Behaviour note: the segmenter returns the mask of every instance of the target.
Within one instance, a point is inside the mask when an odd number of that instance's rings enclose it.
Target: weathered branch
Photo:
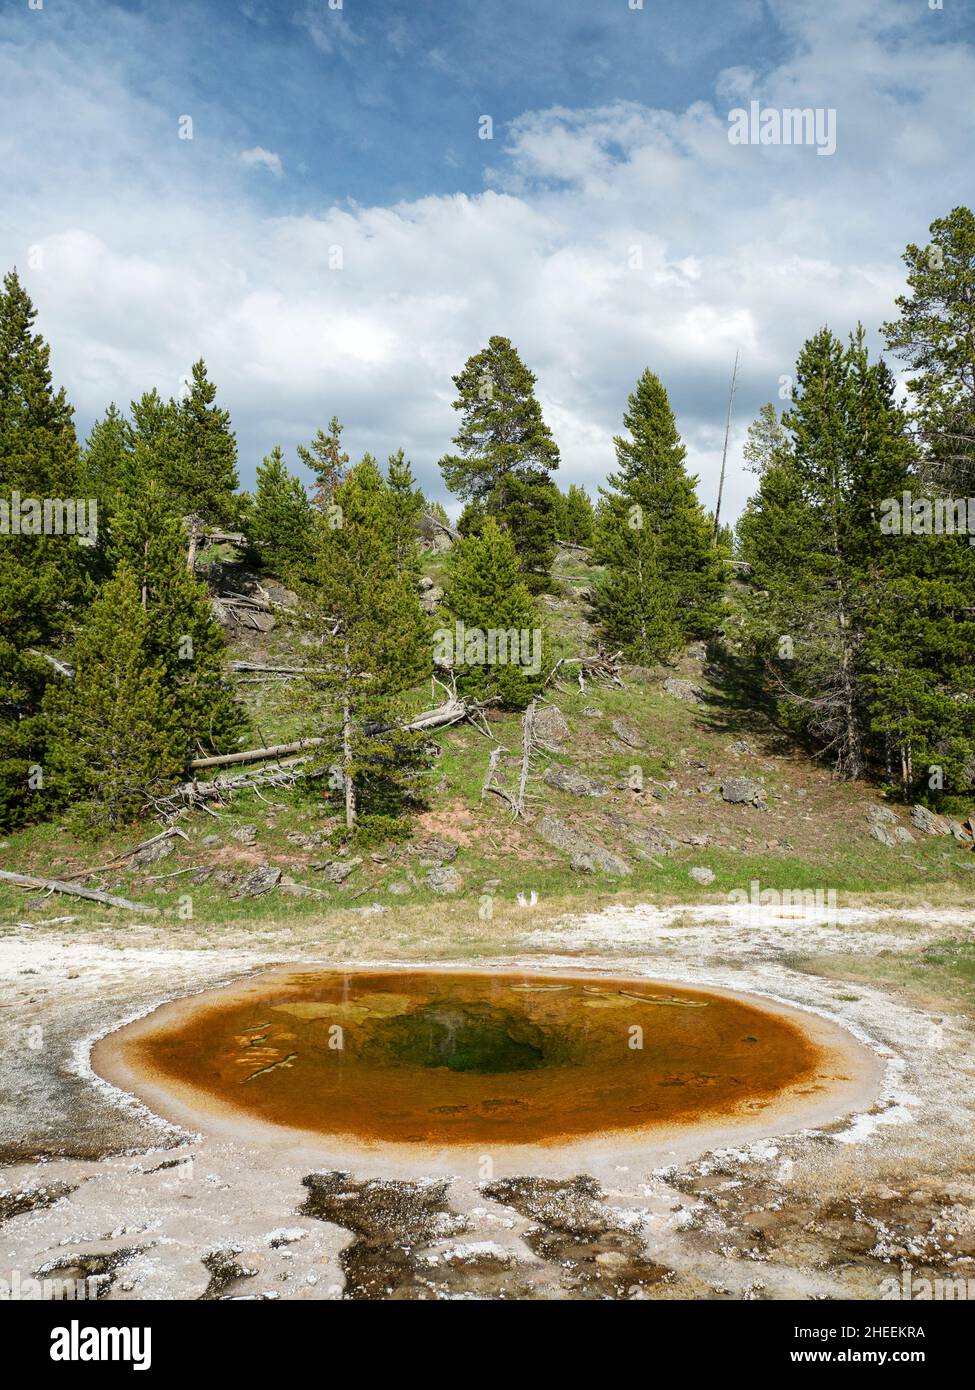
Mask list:
[[[21,888],[51,892],[73,896],[107,905],[147,914],[158,915],[160,908],[134,902],[121,897],[85,887],[63,880],[42,878],[9,871],[0,871],[0,880],[8,881]]]

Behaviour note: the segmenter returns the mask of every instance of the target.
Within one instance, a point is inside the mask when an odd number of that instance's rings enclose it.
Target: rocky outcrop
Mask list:
[[[532,728],[535,737],[543,743],[559,748],[570,737],[570,727],[561,711],[555,705],[548,705],[535,712]]]
[[[535,833],[547,844],[572,855],[572,867],[581,872],[594,872],[599,870],[615,876],[628,876],[632,871],[626,861],[553,815],[545,815],[535,824]]]
[[[732,777],[724,779],[721,783],[721,795],[725,801],[734,804],[744,804],[751,805],[759,809],[767,809],[764,788],[760,782],[747,777]]]
[[[645,741],[640,733],[634,726],[623,719],[617,718],[612,721],[612,732],[619,741],[628,748],[639,750],[645,748]]]
[[[686,703],[695,704],[703,703],[704,693],[699,686],[688,680],[672,677],[663,682],[663,687],[664,692],[674,698]]]
[[[411,849],[411,854],[417,857],[421,866],[431,868],[438,868],[445,864],[451,863],[457,858],[458,847],[455,843],[436,836],[429,836],[415,842]]]
[[[427,872],[426,877],[428,885],[434,893],[442,895],[450,895],[460,891],[463,885],[463,878],[458,871],[448,866],[431,867]]]
[[[276,887],[280,881],[282,872],[280,868],[266,863],[258,866],[245,875],[237,885],[237,892],[240,897],[252,898],[264,895]]]
[[[600,797],[608,795],[610,788],[605,782],[592,778],[576,769],[562,764],[553,764],[546,771],[543,779],[547,785],[571,795],[582,797]]]

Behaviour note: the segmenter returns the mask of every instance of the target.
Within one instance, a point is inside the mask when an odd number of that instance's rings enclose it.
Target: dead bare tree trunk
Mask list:
[[[732,408],[736,385],[736,381],[739,359],[739,354],[736,350],[736,355],[727,412],[723,451],[712,538],[712,548],[716,548],[719,532],[719,522],[725,476],[726,463],[732,414]]]
[[[113,895],[62,880],[42,878],[9,871],[0,871],[0,880],[8,881],[19,887],[73,896],[107,905],[147,914],[158,915],[160,908],[138,903]]]
[[[343,765],[345,816],[346,829],[352,830],[355,824],[356,812],[355,787],[350,771],[352,758],[352,723],[350,706],[347,697],[343,703]]]

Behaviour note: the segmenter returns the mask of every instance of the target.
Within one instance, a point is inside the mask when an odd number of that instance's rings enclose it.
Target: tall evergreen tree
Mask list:
[[[318,511],[326,511],[333,502],[334,494],[345,478],[349,459],[341,444],[343,426],[334,415],[329,423],[327,432],[319,430],[309,447],[298,445],[299,460],[313,473],[312,504]]]
[[[806,343],[797,362],[794,402],[779,426],[767,413],[749,438],[749,454],[760,470],[760,489],[738,526],[742,557],[750,563],[758,593],[754,614],[757,643],[765,658],[775,692],[788,719],[809,733],[842,776],[861,776],[873,758],[882,702],[883,667],[889,669],[894,650],[883,635],[892,601],[891,566],[895,558],[881,528],[882,502],[907,486],[914,454],[903,415],[894,402],[894,380],[883,362],[869,363],[862,327],[845,347],[825,328]]]
[[[422,492],[417,486],[410,462],[406,459],[404,451],[401,447],[388,460],[386,480],[388,490],[390,538],[399,574],[419,575],[420,557],[418,543],[420,519],[425,505]]]
[[[233,495],[238,485],[236,442],[227,411],[215,404],[217,388],[208,378],[205,361],[201,358],[193,364],[189,388],[175,408],[180,444],[177,476],[170,481],[173,491],[185,513],[194,513],[211,522],[229,521],[233,511]]]
[[[456,543],[448,555],[444,607],[453,627],[440,629],[437,635],[451,658],[459,692],[480,699],[499,696],[504,708],[523,709],[544,684],[546,654],[541,627],[532,596],[521,574],[512,536],[488,516],[479,530]],[[462,623],[463,649],[458,651],[458,623]]]
[[[544,419],[534,391],[536,380],[508,339],[492,335],[486,348],[470,357],[462,370],[453,380],[458,393],[453,405],[463,418],[453,441],[458,451],[439,460],[447,487],[464,500],[479,502],[512,533],[526,583],[535,591],[547,586],[554,554],[556,498],[549,474],[559,466],[559,450]]]
[[[138,817],[152,798],[164,794],[180,776],[185,760],[186,743],[162,663],[153,657],[149,617],[142,605],[138,580],[129,562],[123,560],[112,579],[103,586],[88,613],[73,651],[74,677],[49,686],[44,703],[49,736],[48,769],[55,799],[78,803],[74,816],[82,829],[113,829]]]
[[[557,512],[557,520],[559,539],[587,548],[593,544],[594,524],[594,512],[592,502],[585,488],[570,483],[567,492],[559,497]]]
[[[184,529],[161,485],[150,478],[134,497],[121,498],[113,522],[109,559],[114,566],[127,561],[139,583],[140,601],[148,619],[148,645],[151,656],[162,666],[184,736],[187,756],[195,756],[198,750],[215,753],[233,751],[246,725],[242,712],[234,700],[226,678],[223,636],[213,617],[207,589],[187,569]]]
[[[95,420],[84,447],[82,459],[87,485],[98,499],[99,509],[104,521],[108,523],[115,494],[124,480],[128,457],[131,449],[130,429],[124,416],[112,402],[101,419]]]
[[[619,470],[609,477],[596,538],[596,556],[609,570],[598,602],[602,620],[609,636],[624,643],[632,659],[660,659],[685,639],[708,636],[718,621],[724,570],[720,556],[712,549],[707,517],[695,494],[696,480],[685,470],[685,452],[664,386],[650,370],[644,371],[630,397],[623,422],[630,435],[614,439]]]
[[[305,678],[293,688],[295,701],[310,734],[325,740],[318,757],[342,795],[345,834],[365,839],[402,832],[403,815],[422,761],[422,738],[396,728],[403,716],[402,694],[431,672],[430,632],[419,602],[412,573],[400,570],[390,533],[388,489],[374,461],[367,457],[352,469],[333,494],[333,514],[316,529],[317,545],[303,607],[321,674]]]
[[[900,317],[884,326],[888,347],[905,360],[912,374],[907,384],[913,400],[915,422],[924,446],[920,476],[921,486],[967,497],[975,494],[975,214],[967,207],[956,207],[947,217],[935,220],[930,226],[931,242],[925,247],[909,244],[904,256],[910,293],[897,298]]]
[[[304,487],[298,478],[287,470],[281,448],[276,446],[257,468],[257,489],[249,524],[249,537],[257,547],[264,565],[281,576],[288,576],[298,567],[304,566],[310,559],[313,541],[313,513]]]
[[[40,808],[43,791],[44,729],[40,708],[46,686],[55,675],[52,667],[39,652],[62,645],[75,607],[81,600],[83,581],[90,556],[73,535],[41,534],[22,511],[23,499],[78,499],[82,473],[70,406],[62,389],[54,389],[48,343],[33,330],[37,312],[15,271],[5,276],[0,301],[0,830],[21,823]]]

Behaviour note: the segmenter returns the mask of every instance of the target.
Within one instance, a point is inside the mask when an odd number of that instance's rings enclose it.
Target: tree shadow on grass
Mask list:
[[[785,721],[770,689],[764,668],[756,658],[739,656],[716,643],[709,643],[705,674],[715,690],[702,690],[704,704],[699,713],[702,726],[714,733],[753,740],[759,752],[782,757],[798,753],[813,757],[816,752],[815,745]]]

